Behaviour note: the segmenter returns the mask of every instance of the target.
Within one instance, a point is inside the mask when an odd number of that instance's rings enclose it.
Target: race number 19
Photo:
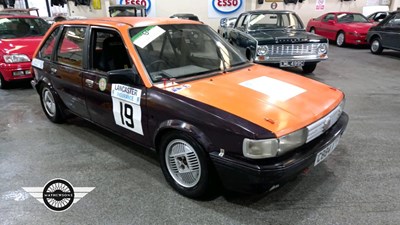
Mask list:
[[[119,102],[120,104],[120,116],[122,124],[122,125],[126,126],[125,125],[133,129],[134,127],[133,112],[133,108],[130,104],[122,103],[124,102]]]

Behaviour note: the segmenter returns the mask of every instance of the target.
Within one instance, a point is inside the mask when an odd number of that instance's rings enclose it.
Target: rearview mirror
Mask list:
[[[336,22],[333,20],[328,20],[328,24],[333,25],[335,25]]]
[[[138,73],[135,68],[130,68],[128,69],[114,70],[107,72],[109,84],[110,83],[129,84],[141,85],[143,84],[141,79]]]

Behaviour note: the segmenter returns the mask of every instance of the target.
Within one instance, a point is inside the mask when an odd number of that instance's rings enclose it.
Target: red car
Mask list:
[[[49,27],[49,24],[42,19],[36,16],[13,14],[9,14],[0,12],[0,88],[5,88],[10,81],[26,79],[32,79],[31,68],[31,62],[33,54],[42,39],[43,36]]]
[[[354,45],[368,44],[366,41],[366,36],[370,27],[374,24],[361,14],[360,13],[342,12],[331,12],[323,15],[317,18],[310,19],[307,25],[307,31],[321,35],[331,40],[335,41],[337,45],[341,47],[347,44],[356,44]]]

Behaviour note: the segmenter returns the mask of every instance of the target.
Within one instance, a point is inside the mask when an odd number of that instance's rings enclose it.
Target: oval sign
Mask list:
[[[213,0],[212,3],[213,8],[218,12],[224,14],[228,14],[236,12],[241,6],[242,4],[242,0]]]
[[[151,0],[120,0],[120,4],[123,5],[121,4],[128,5],[142,5],[146,7],[146,11],[149,11],[151,7]]]

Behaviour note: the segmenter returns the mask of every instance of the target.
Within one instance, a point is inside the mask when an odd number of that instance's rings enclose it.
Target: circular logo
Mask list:
[[[271,9],[276,9],[278,5],[277,2],[272,2],[271,5]]]
[[[236,12],[242,5],[242,0],[213,0],[212,3],[213,8],[218,12],[224,14],[228,14]]]
[[[131,5],[142,5],[146,7],[146,12],[148,12],[150,10],[151,6],[151,0],[120,0],[120,4]]]
[[[106,90],[107,84],[107,82],[105,78],[100,78],[99,83],[99,89],[102,91]]]
[[[50,181],[46,184],[43,190],[43,200],[46,206],[47,207],[51,210],[59,212],[67,210],[72,204],[74,200],[74,191],[72,186],[68,181],[58,178]]]

